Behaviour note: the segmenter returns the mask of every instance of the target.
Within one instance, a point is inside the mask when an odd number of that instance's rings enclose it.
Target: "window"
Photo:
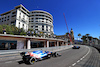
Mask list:
[[[44,25],[42,25],[42,30],[44,30]]]
[[[19,20],[21,18],[19,15]]]
[[[30,27],[33,28],[33,26]]]
[[[24,27],[24,24],[23,25]]]
[[[15,15],[11,16],[13,17],[17,16]]]
[[[46,27],[47,28],[48,28],[47,24]]]
[[[15,14],[17,12],[12,12],[12,14]]]
[[[44,30],[43,28],[42,30]]]
[[[39,26],[34,26],[37,27]]]
[[[48,29],[45,30],[48,31]]]
[[[20,25],[20,22],[19,23]]]
[[[39,15],[34,15],[37,16]]]
[[[45,15],[40,15],[43,16]]]
[[[44,27],[44,25],[41,26]]]
[[[34,21],[37,22],[39,21]]]
[[[36,19],[38,19],[37,17]]]
[[[21,13],[20,14],[21,16]]]
[[[37,30],[39,29],[34,29]]]

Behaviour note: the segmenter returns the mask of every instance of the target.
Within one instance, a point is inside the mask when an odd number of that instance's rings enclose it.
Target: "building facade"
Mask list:
[[[51,14],[45,11],[39,10],[33,10],[35,11],[30,11],[29,20],[29,29],[32,29],[36,31],[40,31],[41,33],[41,30],[44,34],[48,34],[49,35],[53,33],[53,18]]]
[[[53,30],[53,18],[51,14],[45,11],[39,10],[30,11],[26,9],[23,5],[19,5],[15,7],[15,9],[9,11],[4,13],[0,14],[0,24],[2,25],[3,24],[10,25],[14,25],[18,28],[22,28],[26,31],[28,31],[28,29],[34,29],[32,30],[42,32],[49,35],[53,33],[54,33]]]
[[[3,24],[10,25],[14,25],[19,28],[23,28],[26,32],[28,30],[29,18],[29,11],[22,5],[18,5],[20,6],[16,6],[15,9],[9,11],[4,13],[0,14],[1,18],[0,16],[0,24],[2,25]]]

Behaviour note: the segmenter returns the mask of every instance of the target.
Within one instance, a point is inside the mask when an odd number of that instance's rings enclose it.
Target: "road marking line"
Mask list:
[[[9,62],[4,62],[7,63],[11,63],[13,61],[7,61]]]
[[[81,58],[79,58],[81,59],[76,62],[78,63],[86,57],[90,52],[90,48],[88,46],[87,48],[89,49],[87,53]],[[74,66],[77,64],[75,63],[73,64],[71,65]],[[70,65],[69,67],[71,67]]]
[[[84,56],[81,58],[86,58]]]
[[[73,64],[71,65],[74,66],[77,64],[75,63]]]
[[[82,60],[83,60],[83,58],[79,59]]]
[[[15,60],[18,61],[22,61],[20,60]]]
[[[78,60],[77,63],[81,61],[79,60]]]

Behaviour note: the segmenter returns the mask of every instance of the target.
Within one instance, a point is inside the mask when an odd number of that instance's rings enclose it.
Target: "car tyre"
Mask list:
[[[48,58],[51,58],[51,55],[48,55]]]
[[[58,53],[56,51],[54,54],[54,57],[57,57],[58,55]]]
[[[35,62],[35,58],[31,58],[29,61],[30,64],[34,64]]]

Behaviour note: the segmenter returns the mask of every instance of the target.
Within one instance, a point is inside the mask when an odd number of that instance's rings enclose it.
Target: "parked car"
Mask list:
[[[53,57],[61,56],[62,55],[56,52],[45,51],[41,50],[36,50],[38,51],[28,52],[23,52],[19,54],[23,57],[22,58],[23,62],[31,64],[35,64],[33,63],[36,62],[40,60],[47,59]]]

